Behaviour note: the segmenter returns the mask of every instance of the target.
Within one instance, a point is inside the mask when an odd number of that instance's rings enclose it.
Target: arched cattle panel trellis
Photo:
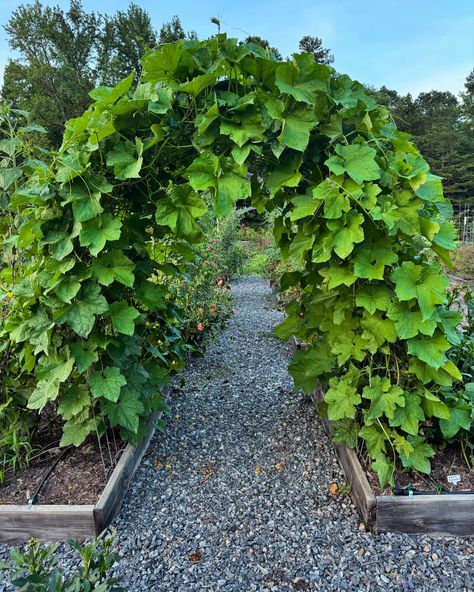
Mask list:
[[[16,280],[9,315],[3,327],[3,349],[8,352],[6,388],[17,388],[18,359],[22,368],[22,389],[29,408],[40,409],[55,399],[66,422],[63,443],[79,443],[96,425],[96,417],[121,428],[125,438],[139,439],[151,411],[162,405],[158,390],[171,363],[176,363],[179,350],[163,352],[150,338],[150,323],[156,336],[171,331],[176,311],[166,297],[166,273],[173,273],[163,254],[169,248],[186,255],[186,243],[200,240],[199,217],[207,211],[201,192],[212,192],[219,216],[228,213],[238,199],[250,198],[257,209],[279,210],[274,235],[283,255],[302,259],[305,271],[284,275],[283,285],[301,285],[301,299],[288,307],[288,318],[278,330],[280,337],[294,335],[310,344],[307,350],[297,352],[289,368],[297,385],[310,392],[319,381],[327,388],[326,405],[339,437],[349,442],[362,436],[382,482],[390,480],[393,460],[398,453],[403,463],[423,471],[432,452],[419,425],[426,418],[446,418],[446,408],[436,393],[461,375],[445,354],[457,338],[455,330],[460,315],[446,308],[447,279],[422,248],[448,262],[456,232],[442,217],[450,211],[438,178],[433,175],[407,134],[398,132],[387,111],[360,84],[326,66],[315,63],[310,54],[295,55],[291,62],[277,62],[267,50],[219,35],[206,41],[179,41],[144,55],[142,76],[136,89],[133,74],[113,88],[100,87],[91,92],[94,103],[81,117],[67,122],[63,143],[49,168],[39,167],[13,197],[12,206],[17,215],[16,245],[30,261],[24,277]]]

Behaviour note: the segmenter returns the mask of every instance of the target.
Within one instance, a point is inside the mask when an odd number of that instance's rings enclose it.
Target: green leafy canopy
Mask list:
[[[83,115],[67,122],[63,143],[49,164],[11,160],[22,147],[11,139],[1,144],[7,162],[1,167],[0,190],[6,192],[11,233],[4,241],[4,253],[14,252],[23,269],[13,282],[8,258],[1,272],[11,298],[0,329],[7,357],[7,390],[22,383],[30,409],[41,409],[50,401],[59,400],[59,412],[66,421],[63,443],[77,444],[93,429],[92,412],[103,418],[105,426],[118,426],[123,436],[135,441],[143,434],[150,414],[162,404],[153,375],[173,372],[184,356],[183,323],[168,284],[185,280],[182,253],[195,260],[194,244],[203,238],[202,220],[212,199],[218,216],[228,214],[238,201],[275,214],[274,239],[291,266],[297,260],[298,299],[288,308],[288,319],[277,333],[285,338],[294,330],[308,347],[295,353],[289,368],[297,387],[311,393],[317,385],[325,387],[328,418],[339,422],[338,437],[364,441],[382,481],[391,479],[394,467],[387,451],[394,450],[402,465],[426,472],[432,452],[429,432],[418,429],[426,416],[442,421],[438,434],[451,435],[468,423],[461,409],[447,418],[441,389],[461,376],[447,356],[456,339],[457,317],[447,309],[447,279],[434,259],[440,254],[449,265],[449,252],[455,245],[453,229],[442,216],[446,210],[439,182],[408,137],[397,130],[389,114],[363,86],[302,52],[283,62],[255,44],[245,45],[220,33],[208,40],[177,41],[148,51],[141,60],[141,75],[130,74],[114,87],[102,86],[90,93],[93,102]],[[420,236],[424,237],[426,249],[420,252]]]

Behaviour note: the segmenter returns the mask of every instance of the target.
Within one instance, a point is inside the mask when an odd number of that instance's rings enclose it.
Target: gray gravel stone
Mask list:
[[[232,284],[237,312],[227,328],[208,348],[204,357],[193,359],[170,395],[171,413],[165,433],[156,435],[131,487],[119,516],[112,527],[117,536],[115,545],[121,557],[115,569],[126,591],[225,592],[318,590],[329,591],[469,591],[474,589],[474,567],[473,540],[463,539],[438,539],[388,534],[375,535],[359,528],[360,520],[349,498],[333,498],[327,493],[330,484],[343,478],[330,444],[311,406],[303,396],[294,393],[287,369],[290,348],[270,335],[284,315],[274,308],[266,282],[258,278],[243,278]],[[61,548],[61,561],[72,566],[71,553]],[[6,547],[0,547],[0,559],[7,553]],[[430,552],[422,552],[427,544]]]

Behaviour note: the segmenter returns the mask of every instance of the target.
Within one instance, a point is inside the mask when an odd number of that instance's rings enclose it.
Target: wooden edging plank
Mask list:
[[[49,542],[64,541],[68,539],[84,540],[95,536],[94,505],[39,505],[30,507],[25,505],[0,505],[0,543],[14,544],[28,540],[33,537],[43,542]]]
[[[474,536],[474,494],[454,494],[452,495],[422,495],[409,497],[389,496],[377,496],[377,518],[376,522],[378,530],[414,534],[428,534],[438,536]]]
[[[366,524],[371,525],[375,522],[376,500],[366,476],[362,468],[354,450],[342,445],[334,445],[335,451],[346,478],[351,487],[351,496],[362,518]],[[321,389],[316,389],[311,396],[313,402],[317,405],[322,402],[324,395]],[[330,438],[332,431],[330,421],[322,417],[322,423],[325,431]]]
[[[125,449],[98,501],[93,511],[95,523],[96,535],[100,534],[111,522],[120,510],[122,503],[131,481],[150,443],[155,431],[155,423],[162,417],[162,412],[153,414],[150,420],[148,432],[141,444],[136,448],[129,444]]]

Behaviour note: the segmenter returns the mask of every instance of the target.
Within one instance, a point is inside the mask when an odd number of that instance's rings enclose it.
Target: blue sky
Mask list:
[[[242,38],[249,34],[259,35],[267,39],[286,56],[297,49],[298,41],[305,34],[320,36],[336,57],[335,68],[363,82],[376,86],[385,85],[400,92],[416,94],[434,89],[456,92],[462,91],[465,78],[474,67],[474,0],[231,0],[203,0],[164,2],[157,0],[134,0],[149,12],[156,28],[176,14],[180,17],[185,30],[195,30],[201,38],[215,33],[215,27],[210,24],[210,16],[217,16],[222,21],[222,29],[230,35]],[[0,0],[0,70],[1,72],[10,54],[3,28],[13,10],[22,3],[18,0]],[[83,0],[86,9],[112,13],[128,6],[129,0]],[[66,9],[70,2],[62,0],[43,0],[43,4],[57,4]]]

